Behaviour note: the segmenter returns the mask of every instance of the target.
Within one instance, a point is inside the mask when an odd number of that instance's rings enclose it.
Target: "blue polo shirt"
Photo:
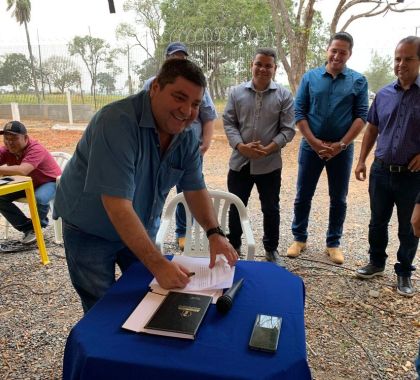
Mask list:
[[[205,188],[202,172],[198,140],[192,131],[185,131],[175,136],[166,152],[161,156],[158,136],[152,112],[148,90],[107,105],[94,115],[77,146],[76,151],[64,170],[55,198],[54,214],[75,225],[85,232],[113,241],[120,241],[119,236],[108,217],[101,201],[102,194],[128,199],[132,201],[133,207],[152,239],[155,238],[165,200],[171,188],[178,184],[186,191],[199,190]]]
[[[375,157],[379,158],[388,164],[401,165],[407,165],[415,155],[420,154],[420,76],[417,76],[416,80],[408,90],[404,91],[397,81],[386,86],[379,91],[376,96],[369,111],[368,118],[369,123],[375,125],[378,129],[378,135],[375,153]]]
[[[356,118],[360,118],[366,121],[368,109],[368,86],[366,78],[359,73],[346,67],[343,71],[334,78],[326,71],[326,67],[322,66],[309,71],[305,73],[301,80],[295,101],[295,122],[306,119],[313,134],[319,139],[327,141],[340,141],[350,128],[353,122]]]

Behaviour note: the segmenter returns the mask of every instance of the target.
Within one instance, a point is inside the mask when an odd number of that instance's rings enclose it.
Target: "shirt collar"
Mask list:
[[[344,69],[336,76],[344,76],[348,75],[349,70],[347,66],[344,66]],[[325,65],[320,67],[321,73],[323,75],[327,75],[332,76],[331,74],[327,72],[326,68],[327,62]]]
[[[393,82],[393,87],[397,90],[401,90],[402,88],[400,84],[398,79]],[[414,84],[419,88],[420,88],[420,75],[417,75],[416,79],[410,87]]]
[[[146,128],[151,128],[156,129],[156,127],[154,119],[152,112],[150,96],[149,95],[149,91],[141,91],[139,94],[140,98],[140,102],[142,105],[142,110],[140,119],[139,123],[139,127]]]
[[[245,88],[248,88],[256,92],[264,92],[270,90],[277,90],[277,88],[276,83],[272,80],[271,80],[269,85],[266,89],[262,91],[258,91],[256,90],[252,81],[252,79],[245,84]]]

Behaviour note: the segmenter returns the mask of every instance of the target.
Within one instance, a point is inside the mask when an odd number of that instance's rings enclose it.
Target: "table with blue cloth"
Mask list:
[[[247,261],[238,261],[236,268],[234,281],[244,278],[243,286],[236,296],[231,310],[225,315],[219,313],[214,304],[211,305],[199,329],[195,340],[190,340],[136,333],[122,329],[123,324],[148,291],[148,286],[153,276],[140,262],[131,266],[108,292],[73,328],[67,340],[64,356],[63,371],[63,379],[109,380],[152,379],[190,380],[221,379],[285,379],[302,380],[311,378],[306,355],[304,316],[304,283],[299,277],[272,263]],[[257,314],[279,315],[283,318],[277,352],[273,354],[249,349],[248,344],[255,319]]]

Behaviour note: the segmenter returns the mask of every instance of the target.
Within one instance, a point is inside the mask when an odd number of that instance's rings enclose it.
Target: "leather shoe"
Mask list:
[[[304,242],[294,241],[287,251],[287,256],[291,258],[293,258],[298,257],[301,253],[303,251],[306,249],[306,243]]]
[[[184,251],[185,245],[185,237],[179,237],[177,240],[179,249],[182,251]]]
[[[326,247],[326,253],[331,261],[336,264],[343,264],[344,262],[344,257],[342,251],[339,247]]]
[[[367,279],[374,278],[372,277],[378,276],[382,276],[384,272],[384,267],[378,267],[370,263],[365,266],[356,270],[356,276],[360,278]]]
[[[407,297],[411,297],[415,295],[415,290],[412,284],[411,279],[410,277],[402,276],[397,276],[397,292],[402,295]]]
[[[268,262],[272,262],[279,266],[284,267],[285,267],[285,264],[283,258],[281,258],[277,250],[272,250],[274,251],[266,251],[265,253],[266,259]]]

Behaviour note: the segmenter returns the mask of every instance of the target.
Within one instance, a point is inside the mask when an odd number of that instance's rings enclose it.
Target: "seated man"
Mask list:
[[[61,174],[61,170],[56,162],[49,152],[40,144],[36,141],[29,138],[26,128],[23,124],[18,121],[12,121],[5,124],[3,131],[0,131],[0,135],[4,135],[4,146],[0,148],[0,175],[5,176],[16,175],[29,176],[32,178],[39,217],[41,223],[41,227],[45,227],[49,224],[47,216],[49,209],[49,201],[54,198],[56,189],[56,178]],[[0,212],[15,229],[24,233],[22,243],[29,244],[36,240],[31,220],[12,202],[18,199],[26,196],[24,191],[20,191],[0,196]]]

